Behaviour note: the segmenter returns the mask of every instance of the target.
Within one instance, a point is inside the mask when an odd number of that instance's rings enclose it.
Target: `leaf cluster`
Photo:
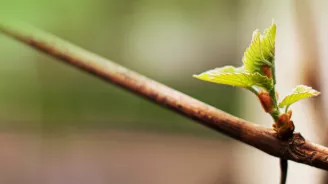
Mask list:
[[[272,102],[270,102],[275,110],[276,111],[272,114],[275,120],[278,117],[273,114],[280,115],[279,108],[283,108],[286,107],[285,112],[287,112],[289,106],[294,103],[302,99],[318,95],[321,93],[303,84],[298,86],[278,104],[276,98],[275,83],[276,85],[275,76],[275,51],[276,25],[277,24],[273,23],[268,29],[264,31],[263,36],[257,29],[253,33],[252,40],[249,46],[245,51],[242,60],[243,65],[239,67],[227,66],[210,70],[197,75],[193,75],[195,78],[209,82],[245,88],[253,92],[260,97],[260,93],[266,92],[271,95]]]

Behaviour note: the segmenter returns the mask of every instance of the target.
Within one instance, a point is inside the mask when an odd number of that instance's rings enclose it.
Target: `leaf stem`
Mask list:
[[[273,101],[274,109],[270,114],[275,121],[279,119],[278,118],[280,114],[280,109],[279,111],[276,95],[276,91],[275,87],[276,81],[275,64],[275,62],[273,58],[271,70],[273,81],[273,87],[270,91],[269,93],[272,100]]]
[[[291,105],[287,105],[285,109],[285,113],[287,113],[290,106]]]
[[[259,95],[259,93],[257,89],[255,87],[252,86],[247,88],[249,90],[257,96]]]
[[[273,81],[274,87],[276,83],[276,79],[275,68],[275,60],[273,57],[272,64],[272,73]]]

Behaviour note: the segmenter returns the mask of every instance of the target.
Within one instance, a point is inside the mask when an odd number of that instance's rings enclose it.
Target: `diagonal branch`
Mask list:
[[[295,133],[292,138],[287,141],[281,141],[276,138],[276,133],[272,130],[246,121],[233,116],[215,108],[148,78],[125,68],[115,63],[60,39],[54,36],[31,27],[24,25],[12,23],[0,23],[0,31],[18,40],[57,58],[62,61],[78,68],[104,80],[115,84],[149,100],[168,108],[187,117],[196,121],[202,125],[206,126],[233,138],[256,148],[273,156],[295,161],[326,170],[328,170],[328,148],[312,143],[306,140],[299,134]]]

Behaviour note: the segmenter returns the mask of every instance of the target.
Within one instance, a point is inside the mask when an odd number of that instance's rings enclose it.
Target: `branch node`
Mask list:
[[[293,158],[291,159],[298,161],[296,162],[306,163],[311,165],[313,159],[317,153],[315,151],[310,154],[307,154],[305,148],[304,150],[303,146],[306,142],[306,141],[303,136],[299,133],[294,133],[292,137],[286,141],[287,143],[282,153],[284,159],[285,158]]]

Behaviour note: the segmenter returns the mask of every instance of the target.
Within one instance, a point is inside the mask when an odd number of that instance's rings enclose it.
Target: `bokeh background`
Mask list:
[[[279,184],[279,160],[259,151],[199,125],[170,111],[75,69],[1,34],[0,37],[0,183],[81,184],[182,184],[232,184],[236,183],[255,184]],[[302,83],[310,85],[323,92],[321,98],[308,100],[292,106],[296,131],[301,132],[307,138],[322,144],[328,144],[325,112],[327,79],[325,59],[328,55],[328,23],[326,19],[328,2],[323,0],[271,0],[93,0],[59,0],[55,1],[33,0],[0,0],[0,16],[20,19],[127,67],[234,115],[265,126],[270,127],[273,121],[265,114],[254,96],[245,90],[202,82],[190,76],[223,65],[241,65],[242,54],[250,41],[252,33],[256,28],[263,30],[271,25],[273,18],[277,24],[276,55],[278,88],[281,96],[287,95],[295,85]],[[290,162],[288,183],[326,183],[324,171],[307,166]]]

